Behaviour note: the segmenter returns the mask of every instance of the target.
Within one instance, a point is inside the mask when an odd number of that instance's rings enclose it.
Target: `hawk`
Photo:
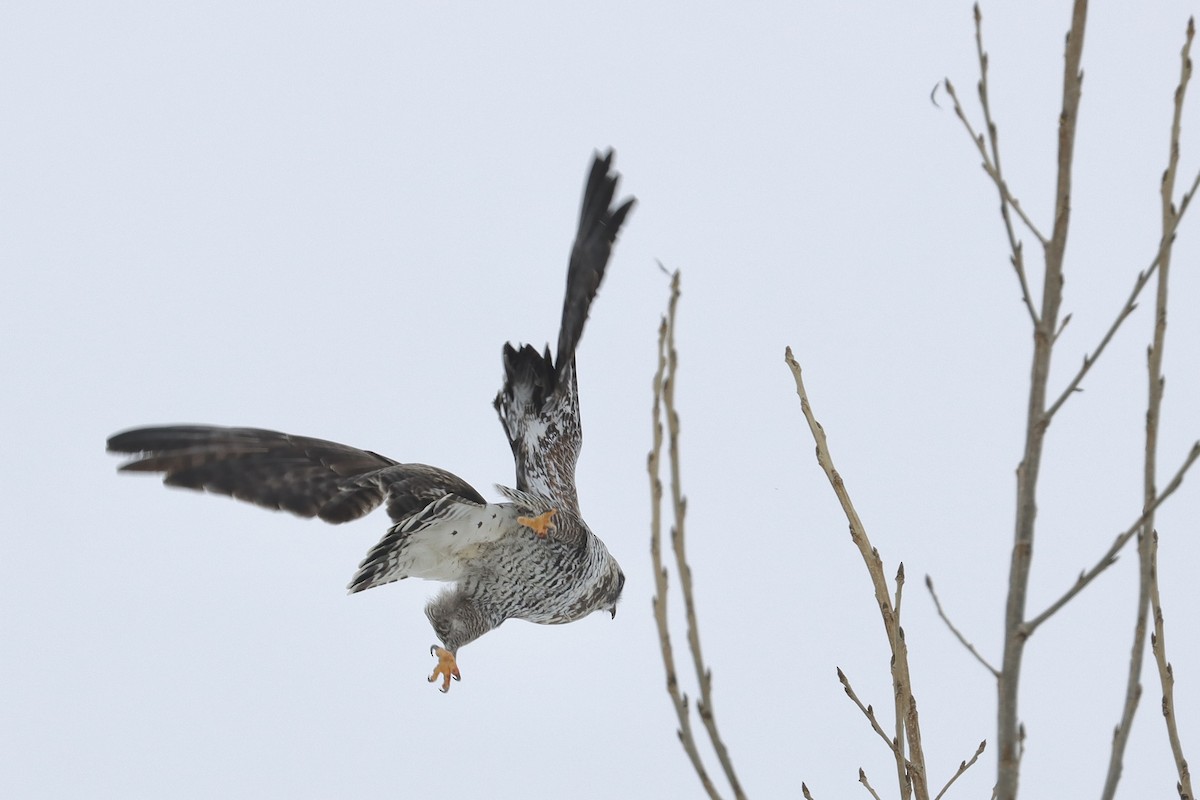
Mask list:
[[[493,403],[516,462],[516,488],[496,486],[506,502],[490,502],[457,475],[433,466],[399,462],[379,454],[330,441],[253,428],[184,425],[130,429],[108,438],[107,451],[135,456],[120,471],[164,473],[165,485],[215,492],[268,508],[335,523],[358,519],[383,504],[393,524],[367,554],[347,588],[353,593],[412,576],[451,584],[431,599],[424,610],[441,644],[430,647],[438,662],[428,680],[448,691],[451,679],[460,680],[457,650],[511,618],[544,624],[569,623],[601,609],[615,615],[625,578],[617,562],[581,517],[575,484],[575,468],[582,441],[575,355],[590,306],[605,272],[613,244],[634,200],[613,204],[619,177],[612,167],[612,151],[594,156],[583,194],[579,225],[571,252],[556,354],[506,343],[502,351],[504,383]]]

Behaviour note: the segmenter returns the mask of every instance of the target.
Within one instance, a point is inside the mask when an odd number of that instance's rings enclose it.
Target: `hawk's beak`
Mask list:
[[[609,609],[612,619],[616,619],[615,618],[617,610],[616,604]]]

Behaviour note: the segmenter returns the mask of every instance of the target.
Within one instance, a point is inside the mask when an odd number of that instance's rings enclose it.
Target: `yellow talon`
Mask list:
[[[427,680],[433,684],[439,677],[443,678],[440,692],[447,693],[449,688],[452,677],[455,681],[461,680],[461,675],[456,663],[454,654],[434,644],[431,648],[431,654],[437,656],[438,662],[433,672]]]
[[[545,538],[548,534],[549,530],[557,528],[552,519],[558,510],[553,508],[535,517],[531,517],[519,516],[516,521],[521,525],[531,528],[539,538]]]

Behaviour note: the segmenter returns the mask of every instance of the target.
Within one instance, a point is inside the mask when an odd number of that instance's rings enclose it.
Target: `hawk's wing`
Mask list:
[[[207,426],[169,426],[133,429],[115,435],[106,442],[108,451],[138,455],[120,470],[165,473],[164,484],[228,495],[261,506],[336,523],[360,518],[385,502],[390,518],[397,523],[447,494],[478,504],[486,503],[482,496],[466,482],[447,471],[421,464],[402,464],[378,454],[333,442],[260,429]]]
[[[561,375],[564,369],[572,365],[576,347],[580,339],[590,306],[602,280],[618,232],[635,201],[632,197],[614,209],[612,205],[620,175],[611,169],[613,154],[610,149],[602,158],[595,154],[581,204],[580,220],[570,258],[555,364],[556,371]]]
[[[619,229],[635,201],[631,198],[614,208],[613,203],[619,177],[611,168],[612,150],[602,156],[595,154],[584,192],[578,230],[572,247],[556,357],[552,360],[548,346],[543,354],[528,345],[518,348],[506,343],[502,355],[505,372],[504,384],[494,403],[515,457],[517,490],[547,497],[575,514],[579,513],[574,474],[582,437],[574,356],[591,304],[601,282]]]

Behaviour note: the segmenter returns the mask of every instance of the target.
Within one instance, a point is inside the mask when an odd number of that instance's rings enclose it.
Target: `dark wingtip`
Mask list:
[[[613,245],[628,215],[636,203],[636,198],[627,198],[614,208],[613,204],[621,177],[612,167],[614,151],[610,148],[602,154],[595,152],[582,198],[579,224],[570,261],[555,363],[556,375],[571,365],[593,300],[604,277]]]
[[[612,228],[614,241],[616,236],[624,222],[625,218],[635,205],[637,201],[635,197],[630,197],[620,206],[613,212],[608,221],[608,225]]]
[[[150,454],[154,451],[160,449],[163,428],[141,427],[125,430],[109,436],[106,441],[106,452],[119,455],[131,455],[137,457],[118,466],[119,472],[144,472],[161,471]]]
[[[106,452],[121,454],[127,454],[145,452],[144,448],[140,447],[137,443],[145,429],[141,428],[123,430],[106,438]]]
[[[127,429],[112,435],[106,441],[107,452],[133,454],[175,450],[211,442],[215,435],[228,439],[242,440],[263,435],[284,436],[276,432],[250,428],[225,428],[209,425],[178,424],[174,425],[148,426]]]

